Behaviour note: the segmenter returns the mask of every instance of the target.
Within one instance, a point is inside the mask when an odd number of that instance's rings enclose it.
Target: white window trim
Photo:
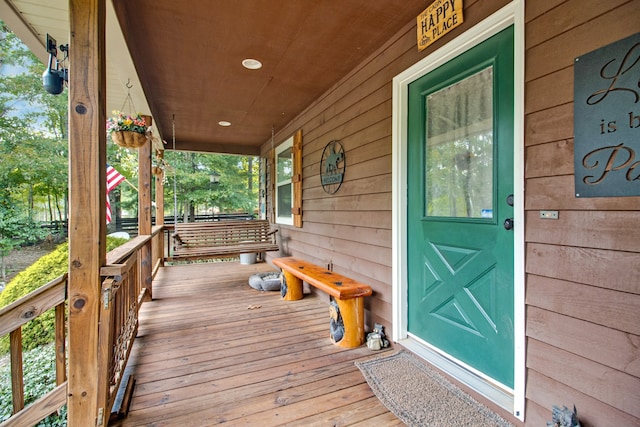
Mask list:
[[[280,216],[279,208],[279,204],[277,199],[278,195],[278,184],[285,184],[285,180],[280,181],[278,178],[278,158],[279,154],[288,149],[292,149],[294,139],[292,135],[291,137],[286,140],[278,146],[275,150],[275,164],[274,162],[275,170],[274,172],[275,176],[275,192],[274,196],[275,212],[275,220],[276,224],[293,225],[294,220],[294,216],[291,212],[291,207],[289,208],[289,217]],[[288,180],[291,185],[291,199],[293,204],[293,183],[291,179]]]
[[[514,389],[505,394],[506,402],[501,400],[499,395],[485,396],[512,412],[519,420],[524,421],[526,360],[525,355],[524,242],[524,58],[524,0],[515,0],[450,42],[441,47],[401,73],[393,79],[392,132],[393,157],[392,170],[392,272],[392,312],[394,340],[419,353],[423,351],[431,354],[427,358],[437,365],[439,355],[409,336],[407,332],[407,314],[406,225],[407,179],[406,169],[407,159],[407,126],[408,84],[509,26],[514,24],[514,83],[515,87],[514,112],[514,218],[519,227],[514,228],[514,311],[515,367]],[[464,382],[464,367],[459,369],[440,357],[443,369]]]

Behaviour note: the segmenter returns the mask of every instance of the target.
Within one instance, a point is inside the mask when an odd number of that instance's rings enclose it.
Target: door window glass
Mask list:
[[[475,74],[426,96],[426,159],[425,184],[426,198],[425,215],[429,217],[484,218],[493,218],[493,89],[493,67],[488,67]]]

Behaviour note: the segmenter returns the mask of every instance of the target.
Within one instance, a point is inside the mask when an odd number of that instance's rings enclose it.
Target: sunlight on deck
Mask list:
[[[144,303],[140,311],[140,327],[127,369],[137,379],[128,418],[110,425],[127,426],[179,426],[240,425],[273,426],[281,425],[318,426],[390,426],[403,424],[384,407],[373,394],[353,362],[380,355],[364,347],[350,350],[334,346],[329,339],[329,305],[310,294],[300,301],[282,301],[279,292],[259,292],[247,286],[250,274],[274,270],[267,263],[243,265],[237,262],[226,262],[163,267],[154,280],[153,301]]]

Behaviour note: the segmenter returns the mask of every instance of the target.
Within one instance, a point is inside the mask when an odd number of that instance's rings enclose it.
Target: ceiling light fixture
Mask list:
[[[262,68],[262,64],[259,60],[247,58],[242,61],[242,65],[246,68],[252,70],[256,70]]]
[[[231,126],[231,123],[228,121],[219,121],[218,124],[223,127],[227,127]]]

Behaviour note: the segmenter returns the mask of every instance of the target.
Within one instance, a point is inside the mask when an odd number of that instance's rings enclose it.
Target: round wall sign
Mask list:
[[[340,141],[334,140],[327,144],[323,151],[320,167],[321,184],[325,192],[332,194],[336,193],[343,182],[346,166],[344,149]]]

